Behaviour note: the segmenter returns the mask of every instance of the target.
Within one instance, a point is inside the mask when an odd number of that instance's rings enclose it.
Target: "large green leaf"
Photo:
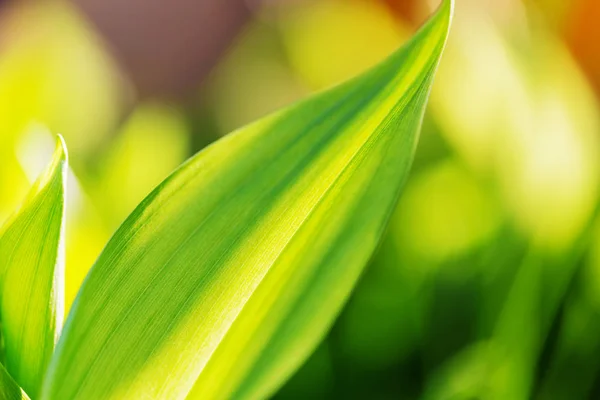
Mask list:
[[[35,398],[40,392],[43,378],[62,327],[64,311],[64,246],[63,242],[65,195],[65,184],[67,165],[67,157],[62,140],[59,136],[56,150],[51,164],[34,185],[22,207],[5,226],[0,236],[0,279],[2,335],[4,340],[5,364],[8,372],[29,395]]]
[[[436,15],[403,48],[369,72],[349,82],[239,130],[199,153],[159,186],[121,226],[91,270],[76,299],[50,367],[43,393],[43,399],[104,399],[261,398],[269,395],[300,365],[326,333],[380,239],[409,170],[433,76],[445,44],[451,16],[452,3],[446,0]]]

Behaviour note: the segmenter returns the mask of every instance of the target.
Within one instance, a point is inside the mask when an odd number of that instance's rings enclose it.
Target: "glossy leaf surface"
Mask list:
[[[452,10],[451,1],[445,1],[438,12],[405,46],[366,74],[232,133],[198,154],[169,177],[135,210],[110,241],[81,288],[52,361],[42,397],[46,399],[102,399],[265,398],[278,388],[314,349],[336,317],[380,239],[409,171],[429,91],[447,36]]]

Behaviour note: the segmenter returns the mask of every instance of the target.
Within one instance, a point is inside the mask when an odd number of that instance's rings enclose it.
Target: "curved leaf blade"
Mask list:
[[[380,239],[410,167],[431,82],[445,43],[451,16],[452,1],[445,1],[437,14],[398,52],[369,72],[349,82],[239,130],[198,154],[167,179],[138,207],[110,241],[81,288],[52,361],[43,392],[44,399],[167,398],[261,398],[272,392],[305,358],[326,332]]]
[[[0,399],[5,400],[29,400],[29,397],[27,395],[18,385],[6,370],[2,364],[0,364]]]
[[[6,225],[0,236],[0,279],[2,334],[4,340],[5,364],[8,372],[30,396],[36,397],[40,392],[43,378],[62,327],[64,310],[64,222],[67,155],[62,138],[59,137],[53,159],[46,170],[34,185],[20,210]]]

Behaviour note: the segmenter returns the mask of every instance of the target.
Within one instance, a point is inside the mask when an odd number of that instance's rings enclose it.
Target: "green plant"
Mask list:
[[[83,284],[64,327],[62,327],[64,270],[62,256],[66,161],[65,145],[60,139],[52,163],[34,187],[23,207],[6,226],[0,238],[1,317],[6,369],[1,369],[3,398],[55,399],[186,398],[263,398],[272,394],[314,349],[335,318],[380,239],[409,170],[433,76],[445,44],[452,13],[452,1],[445,0],[440,9],[405,46],[366,74],[239,130],[196,155],[156,188],[137,208],[108,243]]]

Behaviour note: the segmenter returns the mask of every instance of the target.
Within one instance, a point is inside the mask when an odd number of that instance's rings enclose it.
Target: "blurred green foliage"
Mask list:
[[[570,7],[551,1],[458,1],[452,35],[436,82],[412,174],[385,240],[326,341],[276,398],[469,399],[584,399],[600,397],[600,224],[595,220],[598,197],[600,110],[593,90],[566,46],[560,25]],[[211,141],[267,112],[355,74],[385,57],[415,28],[384,1],[319,0],[267,9],[254,20],[212,75],[193,103],[185,107],[157,102],[131,106],[130,91],[95,34],[76,13],[63,3],[21,5],[10,10],[0,31],[0,221],[12,210],[53,149],[44,148],[46,129],[64,134],[70,144],[75,186],[68,219],[67,300],[69,304],[87,271],[113,231],[135,205],[179,163]]]

